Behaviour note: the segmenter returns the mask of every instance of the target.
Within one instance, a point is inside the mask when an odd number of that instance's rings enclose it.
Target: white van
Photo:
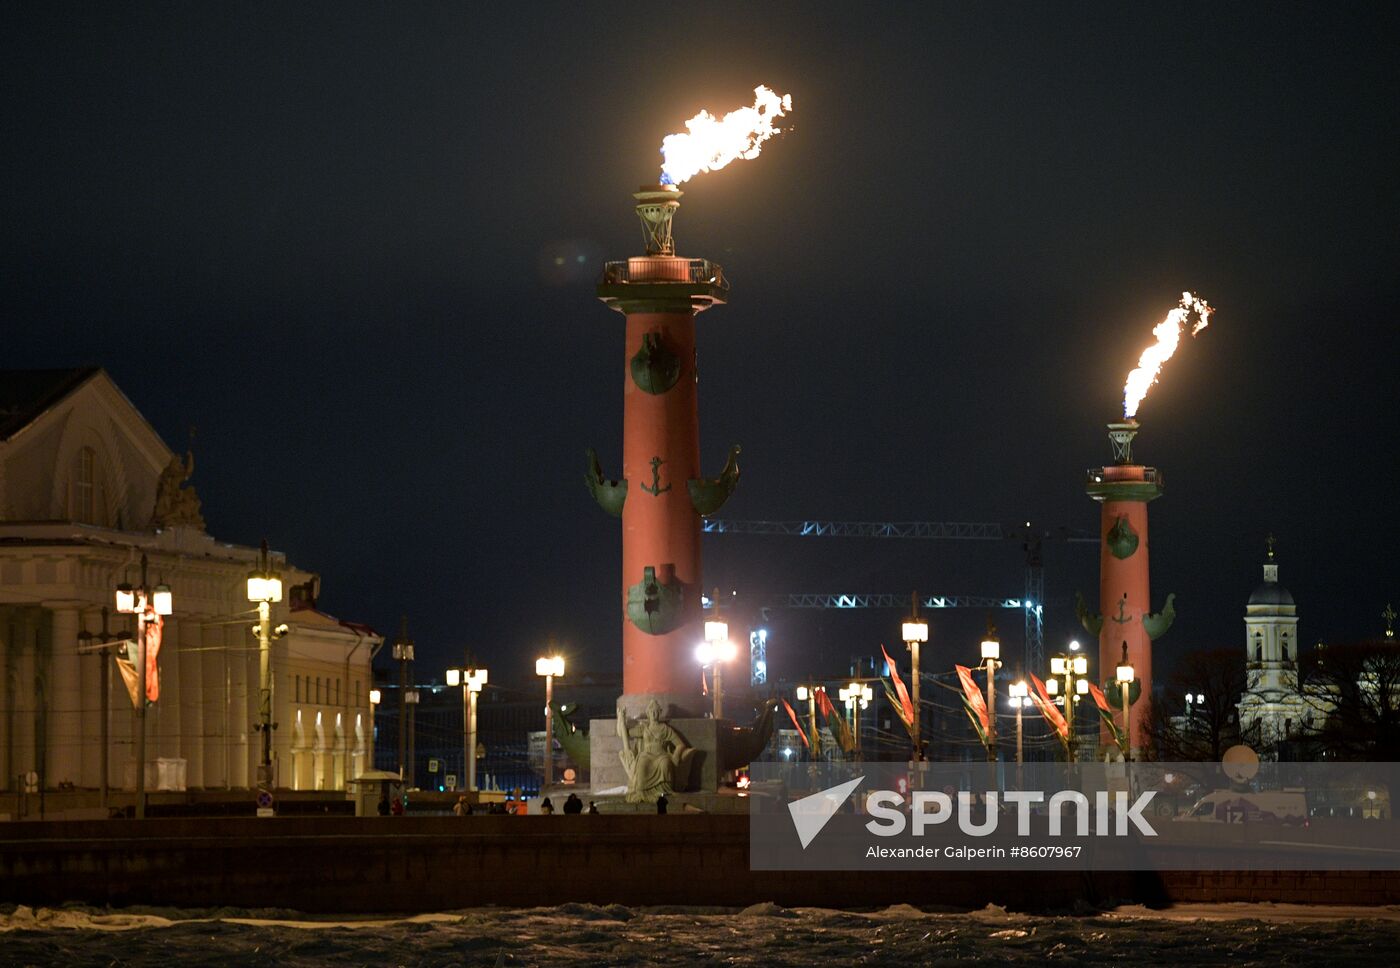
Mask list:
[[[1237,792],[1229,790],[1216,790],[1202,797],[1186,815],[1176,819],[1183,821],[1229,823],[1263,822],[1268,823],[1305,823],[1307,818],[1307,806],[1304,793],[1300,790],[1260,792]]]

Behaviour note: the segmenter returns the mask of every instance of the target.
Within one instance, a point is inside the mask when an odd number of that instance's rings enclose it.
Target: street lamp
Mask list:
[[[727,638],[727,624],[719,621],[706,621],[707,640],[698,646],[695,653],[697,661],[704,667],[711,667],[713,671],[713,719],[723,718],[723,696],[722,673],[723,664],[734,659],[737,654],[736,646]],[[717,637],[709,638],[712,634]]]
[[[546,702],[544,711],[546,728],[546,734],[544,756],[544,787],[552,786],[553,776],[553,739],[552,716],[552,690],[553,678],[564,676],[565,662],[564,657],[557,655],[536,659],[536,675],[544,677],[546,689]]]
[[[265,539],[261,543],[257,568],[248,573],[246,583],[246,596],[248,601],[257,605],[259,621],[258,626],[259,654],[259,723],[256,728],[262,733],[261,757],[257,772],[257,782],[260,796],[271,791],[273,784],[271,758],[271,730],[275,728],[272,722],[271,628],[270,613],[271,604],[283,600],[283,586],[281,575],[270,568],[268,543]]]
[[[454,687],[460,684],[463,690],[464,740],[464,774],[465,790],[476,792],[476,771],[477,697],[488,680],[488,671],[483,668],[469,667],[465,669],[450,668],[446,672],[446,682],[449,687]]]
[[[169,587],[162,583],[157,586],[158,596],[152,592],[148,579],[148,560],[144,552],[141,559],[141,582],[138,589],[125,582],[118,585],[115,592],[116,611],[127,614],[137,614],[137,638],[139,682],[137,708],[137,759],[135,817],[144,820],[146,804],[145,750],[146,746],[146,720],[149,638],[151,634],[150,626],[154,624],[159,635],[163,616],[172,614],[173,602]]]
[[[989,762],[995,762],[997,740],[995,694],[995,670],[1000,666],[999,657],[1000,646],[992,616],[988,614],[987,629],[981,645],[981,654],[986,668],[987,684],[988,733],[987,744],[987,756]]]
[[[809,715],[811,738],[810,752],[811,758],[815,760],[819,756],[821,748],[820,736],[817,726],[816,696],[817,686],[797,685],[796,696],[799,702],[807,702]]]
[[[914,739],[914,755],[916,760],[924,760],[921,724],[920,687],[921,683],[920,666],[920,646],[928,640],[928,623],[919,616],[917,591],[911,594],[911,614],[902,624],[901,636],[911,654],[911,676],[913,719],[911,726]]]
[[[399,662],[399,676],[398,689],[399,705],[398,728],[398,757],[400,779],[409,781],[407,786],[411,786],[411,764],[408,757],[407,740],[407,705],[411,702],[416,703],[416,690],[410,701],[408,683],[408,670],[415,657],[415,646],[407,632],[406,616],[402,616],[399,634],[392,644],[392,658]]]
[[[858,681],[852,681],[849,685],[839,690],[838,695],[843,702],[850,715],[852,731],[854,736],[854,750],[858,755],[861,749],[860,734],[860,710],[867,708],[873,698],[873,691],[869,685],[865,685]]]
[[[1134,669],[1128,660],[1127,643],[1123,642],[1122,657],[1116,669],[1116,680],[1120,686],[1124,721],[1124,746],[1123,753],[1125,761],[1131,762],[1131,750],[1132,744],[1130,710],[1130,686],[1134,680]]]
[[[1050,661],[1051,678],[1046,682],[1046,692],[1053,697],[1059,694],[1059,680],[1063,678],[1063,704],[1070,737],[1068,755],[1070,763],[1077,760],[1077,737],[1075,719],[1076,704],[1079,696],[1088,694],[1089,684],[1087,677],[1088,659],[1080,650],[1080,643],[1076,640],[1069,643],[1069,652],[1054,655]]]
[[[1030,703],[1028,685],[1023,679],[1010,684],[1009,691],[1012,706],[1016,712],[1016,734],[1017,738],[1016,755],[1016,762],[1019,769],[1023,761],[1023,731],[1022,716],[1023,708]]]
[[[382,700],[382,691],[377,688],[371,688],[369,692],[370,712],[370,762],[368,768],[372,770],[376,768],[375,759],[375,752],[377,745],[377,733],[376,718],[377,708]]]

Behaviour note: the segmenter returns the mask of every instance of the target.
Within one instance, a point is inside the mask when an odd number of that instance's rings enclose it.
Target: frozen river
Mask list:
[[[971,913],[928,913],[904,906],[866,913],[761,905],[746,909],[601,907],[571,904],[549,909],[480,909],[402,918],[315,919],[289,912],[126,910],[0,908],[0,965],[86,966],[385,965],[760,965],[765,966],[1037,963],[1046,960],[1077,964],[1118,964],[1130,959],[1140,964],[1325,965],[1391,965],[1400,949],[1400,908],[1335,908],[1254,904],[1190,905],[1159,913],[1135,906],[1073,916],[1025,916],[991,908]]]

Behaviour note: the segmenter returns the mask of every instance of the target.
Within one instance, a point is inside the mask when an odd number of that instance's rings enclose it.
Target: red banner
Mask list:
[[[1097,685],[1090,681],[1089,686],[1090,693],[1099,711],[1101,718],[1107,726],[1120,748],[1124,746],[1124,738],[1122,730],[1114,720],[1112,708]]]
[[[1069,726],[1065,718],[1050,699],[1044,684],[1035,674],[1031,672],[1030,677],[1033,686],[1031,697],[1045,719],[1052,727],[1058,735],[1062,743],[1068,744],[1070,737]]]
[[[971,671],[967,666],[955,665],[955,670],[963,688],[965,701],[971,713],[975,715],[983,735],[987,735],[989,730],[989,723],[988,712],[984,696],[972,678]]]
[[[810,748],[810,742],[806,734],[806,731],[799,721],[798,717],[790,703],[785,698],[781,701],[794,726],[802,739],[804,746]]]
[[[914,721],[914,710],[910,695],[904,683],[898,673],[895,663],[888,654],[883,644],[881,644],[881,649],[893,683],[898,702],[896,710],[907,727],[911,727]]]

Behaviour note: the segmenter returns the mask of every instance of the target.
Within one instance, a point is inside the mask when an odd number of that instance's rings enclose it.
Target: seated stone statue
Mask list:
[[[695,751],[674,728],[661,720],[662,706],[654,699],[647,705],[645,718],[630,724],[620,702],[617,709],[617,730],[622,743],[621,758],[628,780],[626,800],[633,803],[654,802],[660,797],[684,789],[688,782],[692,757]]]

